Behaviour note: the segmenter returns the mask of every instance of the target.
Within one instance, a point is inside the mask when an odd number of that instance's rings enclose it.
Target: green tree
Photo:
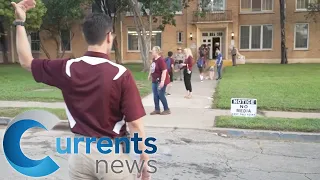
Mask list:
[[[42,18],[46,12],[47,10],[42,1],[40,0],[36,0],[37,6],[37,8],[34,8],[30,10],[31,11],[27,13],[26,28],[28,31],[32,31],[37,30],[39,29],[42,23]],[[11,25],[15,18],[14,14],[14,10],[11,4],[11,1],[5,0],[0,0],[0,16],[3,16],[4,18],[4,23],[6,28],[7,28]],[[12,0],[15,2],[19,2],[19,0]]]
[[[47,8],[47,12],[43,18],[43,23],[40,29],[41,32],[45,32],[46,36],[41,41],[41,49],[45,52],[46,56],[50,59],[50,55],[44,46],[42,42],[45,39],[50,39],[54,41],[56,45],[56,57],[61,59],[64,55],[66,50],[64,46],[68,46],[68,44],[62,44],[61,39],[61,31],[70,31],[71,36],[70,43],[74,36],[74,32],[72,30],[73,25],[81,20],[85,16],[84,7],[88,7],[88,2],[92,1],[76,0],[43,0],[43,2]],[[62,47],[62,51],[60,54],[60,47]]]
[[[11,4],[11,1],[5,0],[0,0],[0,44],[3,54],[4,63],[8,63],[8,59],[7,50],[8,50],[7,45],[8,44],[5,31],[8,31],[11,25],[15,18],[14,14],[14,10]],[[41,0],[36,0],[37,6],[38,7],[33,9],[27,14],[26,27],[26,28],[28,32],[40,30],[39,29],[42,23],[42,18],[46,11],[47,10]],[[14,2],[19,2],[18,0],[14,0]]]
[[[143,71],[148,71],[150,65],[149,58],[150,60],[149,54],[151,42],[152,34],[152,28],[154,24],[157,24],[159,29],[164,30],[167,25],[171,25],[176,26],[175,16],[176,12],[181,11],[185,8],[187,8],[189,3],[192,0],[174,0],[170,1],[166,0],[128,0],[129,7],[134,17],[134,21],[136,26],[136,30],[140,41],[139,47],[140,46],[141,57],[143,61],[144,65]]]
[[[113,31],[116,32],[116,30],[120,28],[120,22],[123,17],[123,15],[128,9],[128,4],[127,0],[94,0],[94,2],[93,6],[96,6],[95,11],[98,12],[107,14],[109,17],[113,19]],[[120,37],[119,36],[114,39],[113,46],[114,47],[116,63],[121,64],[123,60],[120,54],[120,48],[122,41],[123,40],[118,41],[119,38],[122,38]]]
[[[318,22],[320,15],[320,0],[312,0],[308,5],[308,13],[305,17],[308,19],[310,19],[314,21],[315,23]]]

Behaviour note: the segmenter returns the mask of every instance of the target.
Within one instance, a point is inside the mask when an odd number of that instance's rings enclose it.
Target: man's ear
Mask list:
[[[106,39],[108,44],[111,42],[111,35],[110,31],[107,35]]]

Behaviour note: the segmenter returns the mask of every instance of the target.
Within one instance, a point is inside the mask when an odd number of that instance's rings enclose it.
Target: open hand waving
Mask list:
[[[34,0],[23,0],[18,3],[12,2],[11,3],[13,6],[15,10],[15,11],[16,20],[23,21],[23,23],[26,19],[26,12],[31,9],[35,7],[36,5],[36,1]]]

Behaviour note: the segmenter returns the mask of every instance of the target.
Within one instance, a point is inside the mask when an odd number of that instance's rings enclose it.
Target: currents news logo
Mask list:
[[[14,118],[9,124],[4,135],[3,146],[5,156],[10,165],[21,174],[31,177],[40,177],[47,176],[57,171],[60,167],[48,156],[40,160],[33,160],[24,155],[21,149],[20,144],[22,136],[26,131],[32,128],[39,128],[47,130],[50,130],[60,122],[59,118],[49,112],[40,110],[32,110],[21,114]],[[62,138],[56,138],[56,152],[60,154],[79,154],[79,143],[84,142],[86,146],[85,148],[86,154],[90,154],[92,149],[92,145],[96,145],[96,150],[102,154],[108,154],[112,153],[117,154],[122,153],[129,154],[132,147],[129,145],[133,143],[133,147],[135,155],[141,154],[142,152],[138,147],[139,142],[142,142],[142,138],[139,137],[137,133],[131,138],[115,138],[114,140],[107,137],[101,138],[78,137]],[[131,174],[135,169],[140,173],[142,170],[143,165],[147,165],[150,173],[156,173],[157,169],[153,164],[157,162],[151,159],[147,162],[137,162],[135,159],[133,162],[117,160],[109,162],[103,159],[96,159],[96,169],[97,173],[102,162],[106,166],[111,166],[112,173],[122,173],[123,170],[114,170],[119,167],[126,168]],[[157,152],[157,146],[153,143],[157,140],[152,137],[147,137],[144,142],[147,148],[145,151],[146,154],[153,154]],[[62,147],[62,141],[66,140],[66,146]],[[110,173],[106,171],[105,173]]]

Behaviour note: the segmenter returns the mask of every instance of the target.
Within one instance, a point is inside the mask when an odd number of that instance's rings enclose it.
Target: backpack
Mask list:
[[[168,72],[170,69],[171,71],[171,61],[169,57],[168,56],[165,60],[167,67]]]
[[[204,59],[203,58],[199,58],[197,62],[198,69],[199,68],[203,68],[204,64]]]
[[[202,47],[199,51],[200,56],[203,57],[205,55],[204,50]]]

